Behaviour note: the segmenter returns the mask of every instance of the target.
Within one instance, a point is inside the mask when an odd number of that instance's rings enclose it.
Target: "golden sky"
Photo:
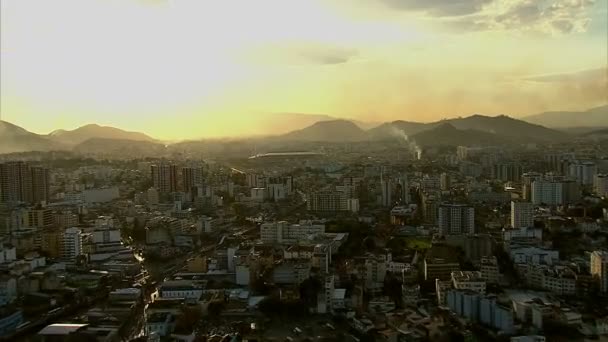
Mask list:
[[[162,140],[261,133],[269,134],[256,121],[264,113],[313,113],[369,121],[403,120],[428,121],[477,113],[493,115],[502,113],[517,117],[548,110],[580,110],[607,103],[608,17],[607,0],[572,0],[237,0],[2,0],[1,5],[0,87],[2,119],[41,134],[60,128],[71,129],[87,123],[96,123],[145,132]]]

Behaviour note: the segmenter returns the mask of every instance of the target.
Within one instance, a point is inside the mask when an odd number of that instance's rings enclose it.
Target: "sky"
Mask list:
[[[148,0],[2,0],[0,4],[0,118],[37,133],[47,133],[59,128],[72,129],[85,124],[95,123],[144,132],[161,139],[186,139],[247,134],[273,134],[264,129],[266,113],[310,113],[375,122],[394,120],[427,121],[473,114],[523,116],[551,110],[583,110],[608,103],[608,0],[258,0],[254,1]]]

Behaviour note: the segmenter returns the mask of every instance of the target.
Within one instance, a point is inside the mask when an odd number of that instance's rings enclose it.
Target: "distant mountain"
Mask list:
[[[108,154],[130,156],[155,155],[162,155],[165,151],[165,146],[166,145],[147,141],[140,141],[124,139],[116,139],[92,138],[80,143],[72,148],[74,152],[86,154]]]
[[[398,121],[387,123],[369,131],[371,138],[376,140],[394,137],[411,136],[423,132],[448,124],[458,130],[471,130],[476,132],[489,133],[496,137],[502,137],[508,140],[523,142],[532,142],[553,141],[567,139],[568,135],[566,133],[533,124],[503,115],[497,116],[487,116],[476,114],[468,117],[448,119],[430,123],[422,123],[402,121]]]
[[[381,140],[392,139],[396,137],[399,138],[412,135],[425,130],[433,127],[430,124],[414,122],[404,121],[399,120],[396,121],[385,123],[378,126],[367,131],[371,139],[376,140]]]
[[[30,132],[18,126],[5,121],[0,121],[0,153],[26,152],[29,151],[44,151],[63,150],[67,149],[65,145],[59,143],[51,140],[44,136]]]
[[[542,125],[547,127],[556,128],[585,127],[604,127],[608,126],[608,105],[597,107],[584,111],[564,111],[546,112],[525,117],[522,119],[528,122]]]
[[[354,123],[347,120],[334,120],[332,121],[323,121],[317,122],[308,127],[285,134],[279,137],[279,139],[284,140],[315,142],[350,142],[367,140],[368,136],[366,132]]]
[[[95,124],[89,124],[73,130],[57,130],[49,134],[49,138],[57,142],[68,145],[76,145],[93,138],[126,140],[139,141],[155,142],[156,140],[143,133],[126,131],[121,129],[107,126],[102,126]]]
[[[431,146],[453,146],[490,145],[496,145],[505,143],[509,141],[508,137],[473,129],[459,129],[450,123],[442,123],[435,127],[418,133],[411,136],[411,139],[415,141],[418,145],[430,147]]]
[[[445,120],[438,122],[449,123],[458,129],[471,129],[517,139],[523,142],[529,141],[534,142],[562,140],[568,138],[567,134],[535,124],[530,123],[503,115],[497,116],[486,116],[477,114],[468,117]]]

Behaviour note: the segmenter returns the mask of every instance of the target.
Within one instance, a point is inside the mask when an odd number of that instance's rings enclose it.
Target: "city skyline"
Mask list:
[[[342,118],[375,122],[402,120],[425,122],[473,114],[523,116],[551,110],[582,110],[606,104],[606,48],[607,2],[586,0],[518,1],[372,1],[362,4],[320,0],[286,4],[279,1],[261,1],[249,4],[228,1],[220,4],[189,1],[59,1],[41,4],[32,1],[2,2],[1,118],[43,135],[59,128],[72,129],[92,122],[133,131],[142,131],[162,140],[256,134],[253,123],[266,113],[317,113]]]

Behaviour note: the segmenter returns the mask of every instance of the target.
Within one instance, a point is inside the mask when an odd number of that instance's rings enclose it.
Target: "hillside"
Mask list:
[[[49,138],[57,142],[68,145],[76,145],[93,138],[126,140],[139,141],[155,142],[156,140],[143,133],[127,131],[109,126],[102,126],[95,124],[89,124],[73,130],[57,130],[49,134]]]
[[[403,121],[400,120],[386,123],[367,131],[371,139],[376,140],[381,140],[392,139],[396,137],[400,139],[405,136],[409,136],[431,128],[433,128],[428,124],[415,122]]]
[[[513,118],[503,115],[493,117],[476,114],[468,117],[445,120],[440,122],[452,124],[455,128],[463,130],[471,129],[494,134],[506,137],[519,139],[523,142],[528,141],[538,142],[543,141],[549,141],[562,140],[568,138],[567,134],[552,129]]]
[[[605,105],[584,111],[562,111],[546,112],[525,117],[522,119],[528,122],[554,128],[588,127],[604,127],[608,126],[608,105]]]
[[[367,133],[354,123],[346,120],[334,120],[330,121],[325,121],[317,122],[310,126],[303,129],[288,133],[279,137],[282,140],[304,141],[311,142],[346,142],[363,141],[367,139]]]
[[[162,155],[165,151],[165,145],[146,141],[140,141],[121,139],[91,138],[73,147],[73,151],[78,153],[87,154],[108,154],[128,156],[155,155]]]
[[[30,132],[18,126],[5,121],[0,121],[0,153],[26,152],[29,151],[42,151],[65,150],[66,146],[50,140],[44,136]]]
[[[502,141],[516,140],[522,142],[532,142],[557,141],[568,139],[569,134],[502,115],[493,117],[476,114],[468,117],[450,119],[429,123],[422,123],[402,121],[398,121],[387,123],[368,131],[371,138],[378,140],[389,139],[393,137],[401,138],[405,135],[410,136],[424,132],[447,124],[458,130],[472,130],[472,131],[492,134],[495,137],[503,137]]]
[[[495,145],[506,143],[510,140],[508,138],[491,133],[484,132],[479,130],[467,129],[458,129],[453,125],[449,123],[443,123],[431,129],[423,131],[410,137],[418,144],[424,147],[445,146],[452,146]]]

